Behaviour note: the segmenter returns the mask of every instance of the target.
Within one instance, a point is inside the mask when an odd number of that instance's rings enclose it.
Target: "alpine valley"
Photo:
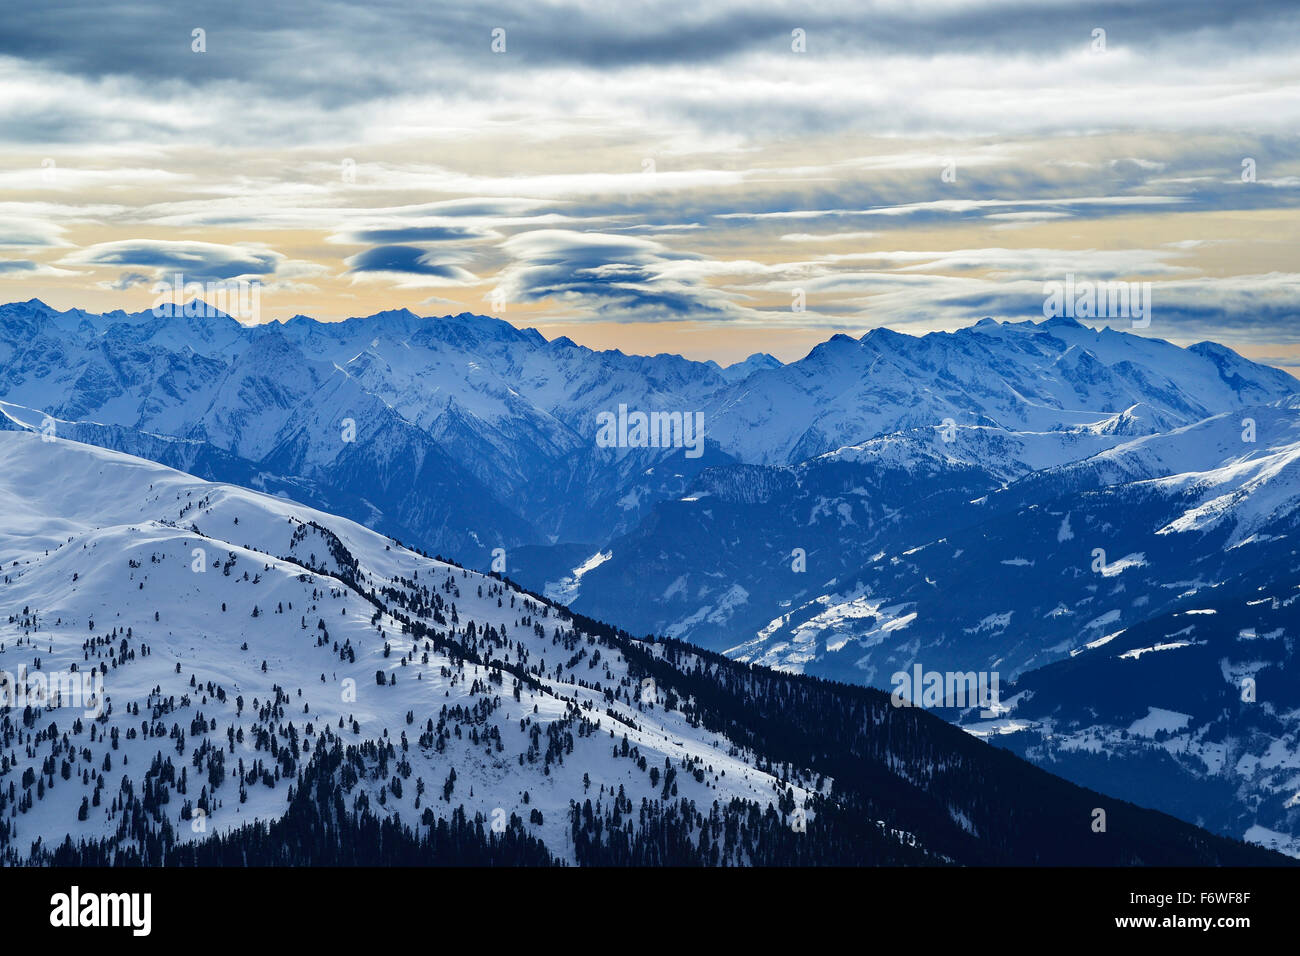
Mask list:
[[[250,328],[200,305],[137,314],[58,311],[36,300],[0,307],[0,673],[102,676],[102,697],[84,711],[40,702],[0,709],[0,845],[6,862],[356,862],[420,860],[497,863],[1275,863],[1300,854],[1300,686],[1294,661],[1299,577],[1300,381],[1209,342],[1188,347],[1068,320],[978,323],[953,333],[836,335],[790,365],[761,354],[733,366],[592,350],[480,315],[421,318],[405,310],[328,323],[301,316]],[[998,673],[1002,695],[994,707],[898,708],[889,700],[896,672]],[[607,448],[597,425],[622,409],[703,417],[704,451],[669,442]]]

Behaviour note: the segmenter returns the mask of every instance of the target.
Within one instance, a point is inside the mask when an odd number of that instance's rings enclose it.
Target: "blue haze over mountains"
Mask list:
[[[290,497],[483,570],[503,548],[508,577],[578,611],[640,634],[661,634],[778,669],[889,689],[891,673],[909,668],[1000,672],[1005,713],[983,720],[974,709],[945,716],[1071,780],[1300,856],[1300,689],[1294,656],[1300,563],[1295,550],[1300,482],[1300,381],[1208,341],[1189,348],[1068,320],[993,322],[917,338],[878,328],[858,339],[838,334],[789,365],[762,354],[729,368],[679,357],[598,352],[480,315],[423,318],[402,309],[330,324],[304,317],[247,328],[226,316],[59,312],[36,300],[0,306],[0,429],[39,429],[48,414],[62,436],[158,461],[195,475]],[[597,447],[596,415],[618,408],[705,413],[706,449],[698,460],[677,449]],[[1256,680],[1258,701],[1240,700],[1244,677]]]

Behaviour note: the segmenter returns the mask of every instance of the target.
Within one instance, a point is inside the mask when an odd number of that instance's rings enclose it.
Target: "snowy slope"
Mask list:
[[[256,728],[294,729],[305,746],[329,726],[349,741],[419,736],[425,720],[445,707],[484,708],[484,719],[472,721],[478,741],[498,735],[504,750],[472,743],[458,728],[441,753],[413,747],[411,777],[400,800],[389,790],[384,810],[417,820],[415,780],[426,783],[425,805],[444,816],[463,802],[468,813],[541,811],[543,823],[531,827],[552,851],[565,855],[568,801],[585,793],[583,774],[607,788],[622,786],[635,802],[659,792],[632,760],[611,758],[608,732],[615,727],[652,765],[697,761],[711,769],[702,782],[685,772],[676,778],[682,796],[704,803],[735,797],[768,804],[784,790],[776,778],[753,767],[753,755],[659,707],[605,694],[578,681],[622,688],[628,669],[618,652],[593,642],[579,664],[551,636],[561,619],[498,582],[415,554],[352,522],[232,486],[210,484],[157,465],[94,447],[0,432],[0,561],[4,566],[3,602],[9,623],[0,627],[0,668],[14,674],[22,664],[50,673],[95,663],[106,665],[107,721],[71,731],[79,709],[60,709],[49,715],[78,751],[71,780],[59,779],[32,808],[14,818],[13,844],[111,834],[119,822],[109,806],[121,773],[143,772],[156,754],[171,754],[181,767],[203,740],[225,749],[231,730],[245,736],[224,758],[227,777],[238,764],[275,763],[253,740]],[[340,569],[313,523],[328,527],[356,561],[355,583],[369,589],[404,579],[431,589],[456,607],[457,619],[505,629],[504,661],[538,663],[540,686],[511,697],[511,680],[492,685],[488,669],[414,647],[397,623],[337,576],[305,572],[303,565]],[[217,787],[207,833],[283,813],[291,779],[243,787],[229,779]],[[521,770],[515,759],[529,748],[530,734],[568,716],[575,707],[591,714],[603,733],[578,738],[561,765]],[[160,719],[166,732],[176,723],[187,733],[185,743],[133,734],[153,706],[173,698],[181,704]],[[102,803],[80,823],[76,814],[108,755]],[[17,749],[8,780],[45,760]],[[255,712],[285,693],[284,716],[259,722]],[[183,835],[191,832],[175,796],[164,814]],[[457,770],[453,803],[435,800],[452,766]],[[191,764],[188,800],[196,801],[204,778]],[[188,732],[198,714],[216,723],[204,732]],[[335,646],[351,646],[356,659],[341,660]],[[103,737],[116,731],[120,742],[108,747]],[[117,644],[130,631],[125,659]],[[378,687],[376,672],[396,683]]]
[[[562,861],[830,862],[1263,863],[1275,858],[1052,777],[926,714],[892,708],[886,695],[747,668],[674,642],[645,643],[544,602],[502,581],[423,556],[354,522],[246,489],[203,481],[150,462],[67,440],[14,431],[0,433],[0,671],[54,676],[97,669],[104,679],[98,700],[48,700],[0,710],[0,855],[7,862],[86,852],[107,863],[128,850],[158,864],[167,848],[241,837],[255,849],[278,837],[248,823],[300,819],[305,806],[321,813],[333,829],[310,838],[355,840],[334,811],[364,814],[428,834],[449,821],[469,842],[502,830],[540,840],[543,851]],[[1112,809],[1111,839],[1098,843],[1083,822],[1101,799]],[[320,756],[343,753],[343,763],[322,778]],[[304,852],[285,842],[275,859],[292,862]],[[755,745],[770,738],[782,741],[776,759]]]

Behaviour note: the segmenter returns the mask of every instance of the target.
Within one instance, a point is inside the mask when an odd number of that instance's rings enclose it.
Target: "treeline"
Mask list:
[[[662,692],[693,721],[763,755],[758,765],[784,779],[798,766],[833,779],[833,800],[845,813],[858,813],[918,837],[929,852],[966,865],[1283,865],[1287,860],[1260,847],[1213,835],[1175,818],[1076,786],[917,708],[896,708],[885,692],[751,666],[671,639],[659,639],[661,656],[624,633],[619,635],[632,668],[654,678]],[[1097,810],[1104,811],[1104,830],[1096,829]]]
[[[639,808],[613,806],[602,813],[594,812],[590,799],[570,807],[570,828],[576,859],[580,865],[617,866],[819,866],[923,865],[941,862],[914,845],[909,835],[897,833],[862,815],[819,800],[812,811],[799,815],[789,794],[780,808],[745,800],[715,801],[706,810],[685,799],[673,802],[643,800]]]
[[[469,820],[461,806],[454,810],[450,818],[408,827],[397,815],[380,818],[364,807],[359,810],[347,808],[342,773],[346,766],[365,759],[356,747],[343,747],[337,740],[330,749],[318,749],[301,773],[286,814],[271,823],[253,822],[227,833],[218,833],[194,840],[181,841],[167,823],[128,839],[104,839],[74,843],[68,838],[52,850],[36,844],[25,864],[64,866],[483,866],[554,866],[554,858],[539,840],[529,835],[518,817],[513,817],[501,832],[494,832],[480,814]]]
[[[1176,866],[1285,865],[1291,861],[1261,847],[1214,835],[1173,817],[1077,786],[983,741],[919,708],[894,708],[887,692],[779,671],[736,661],[669,637],[638,639],[622,629],[562,608],[556,616],[618,648],[629,661],[630,687],[651,676],[667,707],[682,710],[691,724],[724,735],[756,756],[756,766],[785,782],[808,770],[833,780],[830,801],[844,814],[882,823],[891,830],[914,835],[933,857],[967,865],[1159,865]],[[814,843],[828,836],[810,823],[805,837]],[[1104,812],[1104,830],[1098,829],[1098,809]]]

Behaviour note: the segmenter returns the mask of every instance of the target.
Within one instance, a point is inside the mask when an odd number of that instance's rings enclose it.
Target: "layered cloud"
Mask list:
[[[372,247],[346,260],[350,274],[360,277],[371,275],[390,278],[405,286],[432,285],[452,285],[476,282],[473,274],[452,262],[439,261],[437,255],[415,246],[407,245],[384,245]]]
[[[788,329],[949,328],[989,315],[1011,319],[1040,314],[1044,284],[1066,275],[1153,283],[1154,335],[1289,344],[1300,313],[1294,265],[1300,205],[1300,13],[1289,3],[1031,3],[1026,0],[788,4],[753,2],[419,4],[394,0],[319,3],[310,14],[264,2],[99,5],[77,1],[9,12],[0,44],[0,274],[6,289],[74,305],[139,308],[149,282],[178,270],[192,281],[259,278],[266,314],[341,316],[401,305],[508,312],[512,321],[583,326],[677,323],[743,330],[748,355]]]
[[[627,317],[645,321],[724,318],[736,312],[728,294],[693,281],[676,268],[689,260],[682,253],[674,253],[658,241],[634,237],[563,230],[532,230],[513,237],[502,244],[511,261],[501,272],[496,292],[503,301],[528,302],[548,299],[589,309],[597,316]]]
[[[76,266],[143,267],[161,273],[178,272],[195,281],[209,281],[264,276],[275,272],[284,256],[259,245],[224,245],[211,242],[133,239],[98,243],[76,251],[62,259],[64,263]]]

